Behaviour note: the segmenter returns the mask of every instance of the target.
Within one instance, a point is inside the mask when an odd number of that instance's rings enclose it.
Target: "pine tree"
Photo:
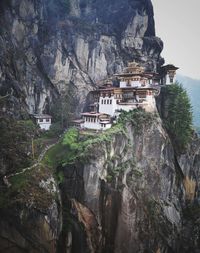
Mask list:
[[[169,101],[168,113],[168,117],[164,120],[165,125],[172,140],[178,152],[183,152],[191,138],[192,134],[192,108],[187,93],[182,87],[180,84],[176,83],[176,84],[166,87]]]

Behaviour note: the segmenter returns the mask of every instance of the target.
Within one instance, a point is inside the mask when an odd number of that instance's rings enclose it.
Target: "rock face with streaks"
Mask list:
[[[162,49],[162,41],[155,36],[154,22],[152,5],[150,0],[139,1],[135,0],[95,1],[78,0],[74,1],[70,0],[41,0],[37,1],[29,0],[20,0],[8,1],[2,0],[0,4],[0,23],[1,27],[0,36],[0,95],[10,94],[3,106],[3,111],[18,117],[31,113],[49,112],[52,104],[63,94],[73,90],[76,104],[75,112],[81,112],[88,92],[93,89],[96,83],[106,77],[121,70],[130,60],[136,60],[148,69],[155,70],[157,65],[161,63],[160,53]]]
[[[200,143],[198,137],[194,135],[193,140],[185,153],[178,156],[158,114],[146,117],[145,113],[140,115],[141,122],[131,119],[127,120],[122,131],[110,130],[110,136],[99,137],[97,142],[90,143],[88,154],[84,156],[84,162],[79,160],[67,165],[61,160],[55,171],[41,164],[28,171],[9,178],[10,188],[0,181],[0,251],[7,253],[19,253],[23,252],[40,253],[143,253],[151,252],[162,253],[182,253],[199,252],[200,245],[199,214],[199,191]],[[93,89],[100,80],[121,70],[129,61],[136,60],[148,70],[155,70],[163,61],[160,55],[162,48],[162,41],[155,36],[153,10],[151,0],[0,0],[0,115],[5,114],[19,119],[26,118],[29,113],[47,113],[51,111],[52,104],[64,95],[73,94],[72,100],[74,112],[78,114],[84,106],[88,92]],[[56,162],[67,151],[58,149],[58,154],[52,155]],[[167,112],[160,102],[159,111]],[[6,168],[1,169],[3,176]]]
[[[157,114],[151,120],[141,123],[133,124],[129,121],[125,126],[125,133],[114,134],[109,141],[105,140],[91,146],[91,153],[85,163],[75,162],[74,165],[63,167],[65,178],[61,191],[68,196],[68,210],[72,221],[72,235],[84,248],[83,252],[98,252],[94,250],[99,245],[99,252],[113,253],[152,252],[195,252],[199,247],[199,206],[198,202],[199,194],[199,169],[200,141],[196,136],[188,149],[188,153],[177,156],[168,135],[164,129],[160,118]],[[90,221],[93,221],[93,230],[96,237],[93,241],[85,239],[88,245],[83,244],[82,238],[77,239],[77,233],[73,230],[84,226],[84,237],[88,239],[88,234],[92,229],[85,224],[87,213],[84,214],[84,208],[91,211]],[[83,206],[81,210],[74,211],[73,204],[69,204],[75,201]],[[70,246],[73,249],[73,238]]]

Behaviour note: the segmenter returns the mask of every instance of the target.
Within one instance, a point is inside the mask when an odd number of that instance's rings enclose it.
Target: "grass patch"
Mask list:
[[[65,147],[64,148],[61,142],[60,142],[56,144],[51,148],[47,151],[42,161],[42,164],[46,165],[51,168],[55,168],[59,165],[63,158],[63,156],[65,156],[67,151]]]

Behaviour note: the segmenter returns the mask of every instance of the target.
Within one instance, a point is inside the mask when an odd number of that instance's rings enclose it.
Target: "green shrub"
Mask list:
[[[55,169],[58,165],[62,163],[62,160],[65,155],[66,157],[66,152],[67,152],[66,148],[63,147],[60,142],[56,144],[52,147],[52,148],[48,150],[44,157],[42,161],[43,164],[46,165],[51,168]]]
[[[119,117],[118,122],[119,123],[123,125],[124,125],[128,122],[132,124],[136,133],[141,133],[142,129],[143,125],[144,126],[155,119],[155,115],[151,113],[149,113],[144,110],[140,108],[138,109],[132,110],[128,112],[122,111]]]
[[[76,128],[72,128],[68,130],[66,134],[65,134],[63,139],[62,141],[62,145],[66,145],[67,147],[71,149],[75,149],[78,148],[78,141],[79,133],[77,129]]]
[[[64,175],[63,171],[59,171],[57,174],[57,182],[58,184],[62,184],[64,181]]]
[[[50,138],[54,137],[58,137],[63,131],[62,127],[60,122],[55,122],[57,123],[53,123],[50,127],[49,131],[44,131],[46,132],[42,135]]]

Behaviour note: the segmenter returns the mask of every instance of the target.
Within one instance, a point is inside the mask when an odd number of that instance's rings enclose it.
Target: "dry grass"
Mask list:
[[[186,199],[192,201],[193,201],[195,196],[196,182],[188,177],[189,176],[186,176],[183,182],[186,194]]]

